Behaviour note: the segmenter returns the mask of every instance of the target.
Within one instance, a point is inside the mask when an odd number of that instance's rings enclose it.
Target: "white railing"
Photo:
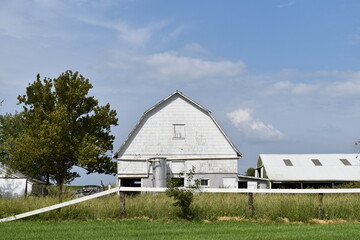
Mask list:
[[[258,193],[277,194],[282,193],[287,194],[285,193],[292,194],[294,193],[299,194],[307,194],[332,193],[336,194],[343,193],[360,193],[360,188],[346,189],[242,189],[220,188],[201,188],[198,192],[219,193]],[[143,188],[135,187],[121,187],[120,191],[123,192],[165,192],[167,188],[159,188],[141,187]]]
[[[119,192],[119,188],[114,188],[109,190],[97,193],[92,195],[86,196],[61,203],[39,209],[24,213],[5,218],[1,219],[0,218],[0,223],[2,222],[6,222],[15,220],[31,216],[60,208],[78,203],[96,198],[107,195],[112,193]]]
[[[249,208],[253,208],[252,198],[254,193],[271,194],[333,194],[356,193],[360,193],[360,188],[348,189],[241,189],[219,188],[201,188],[198,192],[219,193],[245,193],[249,194]],[[105,191],[101,192],[91,195],[75,199],[65,202],[24,213],[1,219],[0,218],[0,222],[6,222],[16,220],[53,210],[68,206],[75,204],[107,195],[118,192],[165,192],[167,188],[133,187],[122,187],[120,188],[115,188]]]

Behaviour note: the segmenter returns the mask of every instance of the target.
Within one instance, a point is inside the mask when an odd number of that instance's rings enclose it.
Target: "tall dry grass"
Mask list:
[[[276,221],[286,218],[292,221],[297,221],[308,222],[318,217],[318,194],[254,194],[254,205],[255,213],[253,219],[264,219]],[[191,208],[194,213],[195,219],[200,220],[215,220],[221,217],[226,217],[249,218],[248,203],[248,198],[246,194],[201,193],[195,195]],[[91,200],[56,210],[29,217],[30,220],[76,220],[80,221],[95,220],[110,220],[119,219],[119,198],[116,194]],[[146,218],[160,220],[177,220],[180,212],[180,208],[172,206],[173,200],[162,193],[156,194],[152,194],[148,193],[131,196],[126,196],[126,210],[128,218]],[[325,194],[323,199],[324,207],[324,219],[337,219],[339,218],[350,221],[360,221],[360,194]],[[52,205],[58,203],[57,197],[28,197],[15,199],[0,198],[0,218],[9,216]]]

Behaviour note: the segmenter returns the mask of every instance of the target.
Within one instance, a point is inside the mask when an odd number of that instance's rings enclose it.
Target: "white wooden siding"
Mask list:
[[[196,174],[209,173],[237,173],[237,159],[219,159],[221,160],[214,159],[209,160],[197,160],[175,161],[167,161],[167,165],[169,169],[169,173],[176,174],[188,172],[192,169],[194,165]],[[152,173],[152,169],[149,162],[142,160],[118,160],[118,174],[122,176],[130,176],[134,175],[139,176],[145,176]]]
[[[30,192],[31,192],[32,185],[28,183],[29,182],[25,179],[4,178],[0,178],[0,196],[7,197],[19,197],[24,196],[26,192],[26,188],[28,188],[27,191]]]
[[[156,156],[159,156],[176,159],[207,158],[236,158],[237,154],[212,119],[206,112],[179,96],[175,96],[162,104],[145,116],[145,118],[128,140],[122,151],[118,155],[119,159],[145,159]],[[184,124],[185,137],[182,139],[174,139],[174,124]]]
[[[237,188],[237,179],[235,178],[223,178],[223,187],[226,188]]]
[[[175,174],[184,173],[185,171],[185,162],[183,161],[171,161],[171,170],[173,174]]]
[[[187,173],[193,166],[195,167],[195,171],[197,174],[206,173],[237,173],[237,159],[221,159],[219,160],[213,159],[211,160],[190,160],[186,161]]]
[[[121,160],[123,161],[118,161],[118,174],[121,175],[136,175],[145,176],[148,174],[149,168],[149,163],[146,161],[127,161]]]

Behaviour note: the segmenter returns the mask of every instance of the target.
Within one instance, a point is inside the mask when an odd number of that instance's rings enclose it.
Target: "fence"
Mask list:
[[[201,188],[199,192],[218,193],[243,193],[248,195],[248,206],[249,216],[253,217],[255,212],[254,203],[254,193],[263,194],[318,194],[318,216],[321,220],[324,216],[324,209],[323,200],[324,194],[331,194],[360,193],[360,188],[348,189],[240,189],[218,188]],[[121,187],[120,192],[165,192],[167,188],[150,188],[128,187]],[[122,217],[126,217],[125,204],[125,196],[120,196],[120,212]]]
[[[242,193],[248,195],[248,206],[249,216],[253,217],[255,212],[254,205],[254,194],[318,194],[318,203],[319,219],[323,218],[324,210],[323,204],[323,200],[324,194],[335,194],[356,193],[360,193],[360,188],[352,189],[237,189],[215,188],[202,188],[199,192],[220,193]],[[6,222],[24,218],[49,211],[57,209],[71,205],[100,197],[114,193],[119,193],[119,201],[120,213],[122,217],[126,217],[125,204],[125,196],[124,192],[165,192],[168,188],[156,188],[122,187],[120,188],[115,188],[88,196],[83,197],[72,200],[36,210],[1,219],[0,218],[0,222]]]

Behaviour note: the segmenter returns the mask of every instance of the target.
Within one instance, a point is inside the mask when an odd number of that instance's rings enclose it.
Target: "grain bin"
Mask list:
[[[151,158],[149,161],[151,162],[153,174],[153,187],[166,187],[166,167],[167,169],[166,162],[166,158]]]

